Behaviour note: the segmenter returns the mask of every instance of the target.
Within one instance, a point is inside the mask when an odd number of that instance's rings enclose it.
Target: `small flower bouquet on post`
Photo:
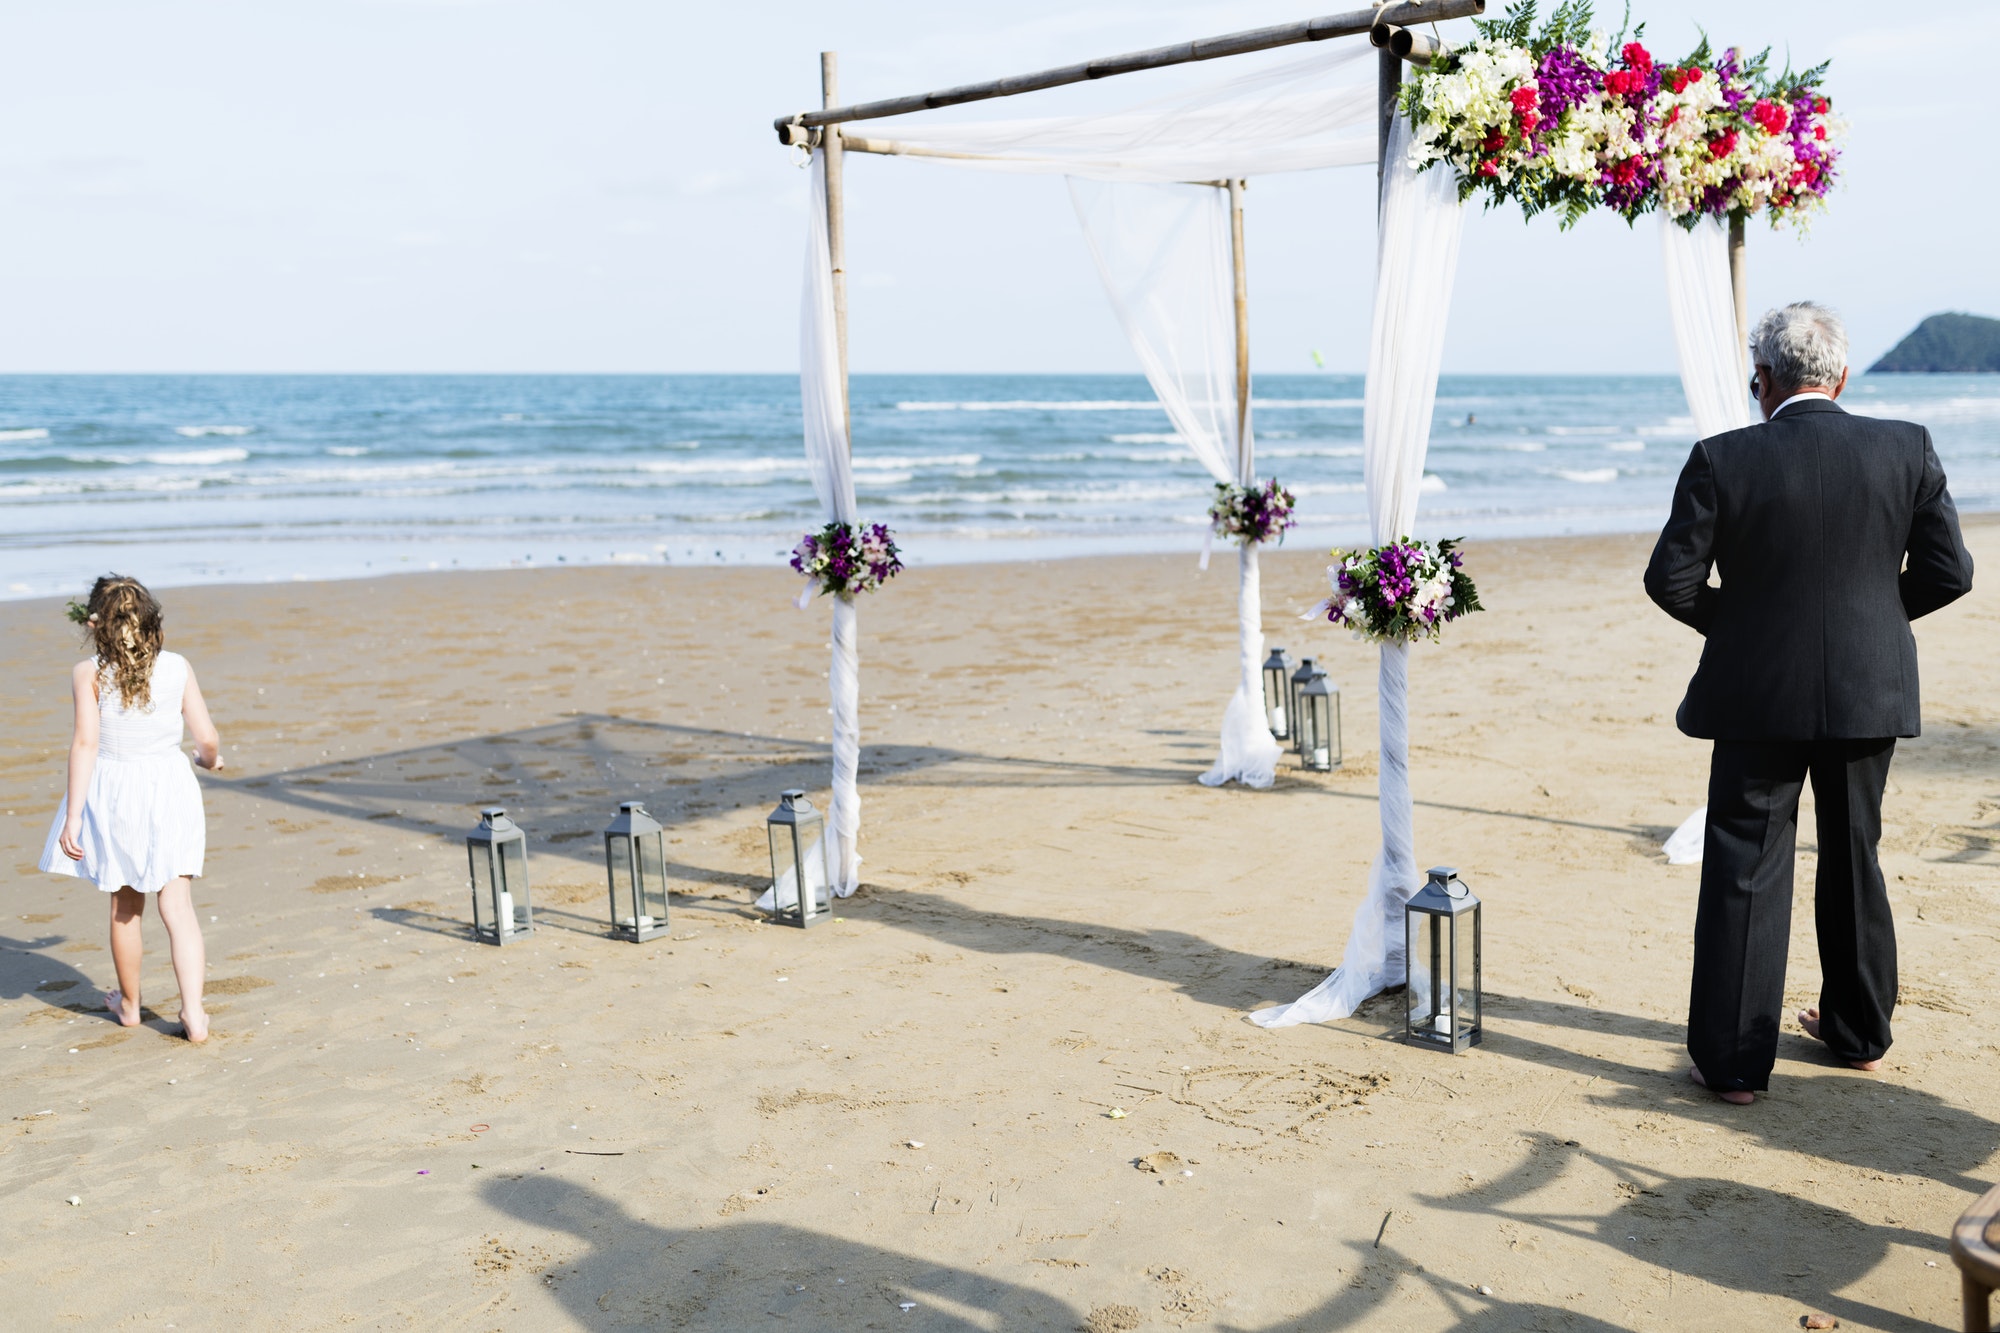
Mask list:
[[[1349,628],[1359,638],[1371,641],[1404,643],[1439,638],[1443,624],[1483,609],[1473,580],[1463,570],[1457,540],[1447,539],[1434,544],[1405,537],[1387,545],[1365,551],[1332,551],[1337,563],[1327,568],[1332,594],[1303,619],[1321,619]]]
[[[1214,535],[1246,545],[1261,544],[1275,539],[1282,543],[1284,533],[1297,524],[1292,514],[1296,498],[1273,478],[1266,482],[1243,486],[1225,482],[1215,484],[1216,497],[1208,510]]]
[[[803,537],[793,550],[790,562],[792,567],[811,582],[800,598],[801,609],[815,591],[850,600],[856,594],[878,588],[903,568],[899,550],[886,524],[863,525],[835,522]]]

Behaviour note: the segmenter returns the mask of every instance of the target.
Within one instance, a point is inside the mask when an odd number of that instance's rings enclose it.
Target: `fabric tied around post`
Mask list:
[[[804,449],[810,478],[826,522],[857,522],[846,401],[835,312],[824,153],[815,150],[811,166],[808,233],[803,280],[800,351]],[[822,845],[828,883],[839,897],[851,896],[858,886],[860,806],[858,787],[859,724],[858,681],[858,628],[856,610],[851,597],[833,596],[830,679],[831,790]],[[776,885],[758,900],[758,906],[770,910],[784,885]]]
[[[1239,411],[1235,380],[1236,350],[1231,238],[1227,193],[1211,185],[1108,182],[1072,177],[1068,181],[1072,201],[1111,304],[1158,399],[1177,435],[1216,482],[1246,485],[1254,480],[1254,446],[1248,410]],[[1257,789],[1273,785],[1281,751],[1265,720],[1258,669],[1262,660],[1261,589],[1256,546],[1242,547],[1239,562],[1239,679],[1225,710],[1215,763],[1198,780],[1213,787],[1235,780]],[[1205,538],[1201,567],[1206,569],[1213,533]]]
[[[1417,172],[1409,163],[1409,121],[1398,115],[1392,130],[1384,171],[1383,204],[1364,417],[1364,462],[1374,544],[1379,546],[1413,533],[1465,214],[1452,171]],[[1259,1026],[1276,1027],[1346,1018],[1367,998],[1406,979],[1403,906],[1420,885],[1414,858],[1413,804],[1408,779],[1408,645],[1387,642],[1380,647],[1379,682],[1381,839],[1339,968],[1299,1000],[1250,1014]]]
[[[1704,219],[1691,231],[1663,217],[1660,224],[1668,308],[1685,395],[1700,438],[1704,439],[1754,424],[1747,393],[1749,358],[1737,331],[1726,229],[1721,219]],[[1704,804],[1687,817],[1661,847],[1669,865],[1699,864],[1703,858],[1707,810]]]

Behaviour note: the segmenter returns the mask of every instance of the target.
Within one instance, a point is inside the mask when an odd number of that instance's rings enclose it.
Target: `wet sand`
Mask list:
[[[1267,632],[1326,661],[1343,689],[1347,764],[1331,776],[1286,769],[1271,792],[1199,787],[1233,675],[1234,570],[1183,556],[917,569],[862,604],[864,890],[811,932],[761,923],[749,902],[767,881],[762,820],[784,786],[825,787],[825,612],[794,612],[787,571],[604,568],[179,590],[165,594],[170,645],[191,657],[223,732],[230,769],[208,777],[209,873],[199,884],[216,1038],[200,1050],[179,1041],[163,931],[149,918],[144,1028],[119,1030],[94,1005],[111,978],[100,893],[34,871],[61,781],[74,634],[52,601],[0,604],[7,742],[0,746],[0,839],[11,875],[0,944],[0,1265],[16,1327],[1139,1329],[1780,1328],[1822,1311],[1851,1328],[1955,1327],[1958,1285],[1944,1246],[1950,1221],[2000,1170],[2000,1042],[1984,1020],[2000,977],[2000,718],[1991,663],[2000,647],[2000,524],[1969,523],[1981,590],[1921,624],[1927,734],[1898,750],[1882,843],[1903,949],[1897,1041],[1880,1076],[1834,1067],[1788,1023],[1770,1096],[1739,1110],[1687,1084],[1681,1043],[1697,868],[1665,866],[1657,844],[1703,797],[1707,754],[1670,721],[1699,642],[1644,601],[1641,537],[1473,545],[1488,611],[1413,655],[1413,773],[1420,863],[1458,865],[1486,903],[1487,1043],[1458,1058],[1401,1046],[1391,999],[1338,1024],[1263,1032],[1244,1013],[1303,993],[1337,962],[1375,843],[1373,653],[1296,615],[1322,593],[1319,552],[1288,550],[1266,559]],[[600,828],[634,797],[669,826],[673,936],[640,946],[608,939]],[[463,833],[495,802],[529,829],[538,933],[502,950],[469,942]],[[1810,816],[1803,822],[1788,999],[1814,1000]]]

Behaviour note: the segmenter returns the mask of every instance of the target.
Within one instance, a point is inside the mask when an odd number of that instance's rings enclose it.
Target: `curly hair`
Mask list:
[[[163,645],[163,614],[159,603],[138,579],[112,574],[97,578],[87,601],[86,642],[94,647],[99,665],[100,689],[114,682],[121,700],[126,708],[145,708],[151,704],[150,689],[153,668]]]

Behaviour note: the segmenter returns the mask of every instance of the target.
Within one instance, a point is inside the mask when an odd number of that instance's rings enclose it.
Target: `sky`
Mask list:
[[[843,101],[903,94],[1344,9],[1351,0],[1077,4],[1077,0],[856,0],[837,6],[761,0],[0,0],[9,75],[0,85],[0,360],[1,372],[795,372],[806,180],[769,128],[773,117],[818,104],[818,51],[840,51]],[[1976,164],[1990,110],[1976,63],[1950,53],[2000,45],[2000,8],[1985,0],[1934,0],[1915,24],[1875,0],[1634,0],[1656,55],[1685,53],[1705,26],[1718,45],[1775,46],[1801,66],[1832,58],[1829,91],[1852,125],[1844,183],[1806,239],[1752,227],[1752,305],[1811,297],[1841,308],[1863,366],[1929,313],[1955,309],[2000,316],[2000,272],[1988,243],[2000,185]],[[849,159],[852,368],[858,372],[1130,372],[1137,366],[1109,311],[1059,178],[984,175],[906,159]],[[1499,211],[1469,220],[1444,368],[1461,373],[1673,373],[1655,226],[1597,216],[1573,231]],[[1364,367],[1373,253],[1372,168],[1259,178],[1247,202],[1253,357],[1260,374]],[[1110,108],[1220,76],[1213,63],[964,108],[965,119]]]

